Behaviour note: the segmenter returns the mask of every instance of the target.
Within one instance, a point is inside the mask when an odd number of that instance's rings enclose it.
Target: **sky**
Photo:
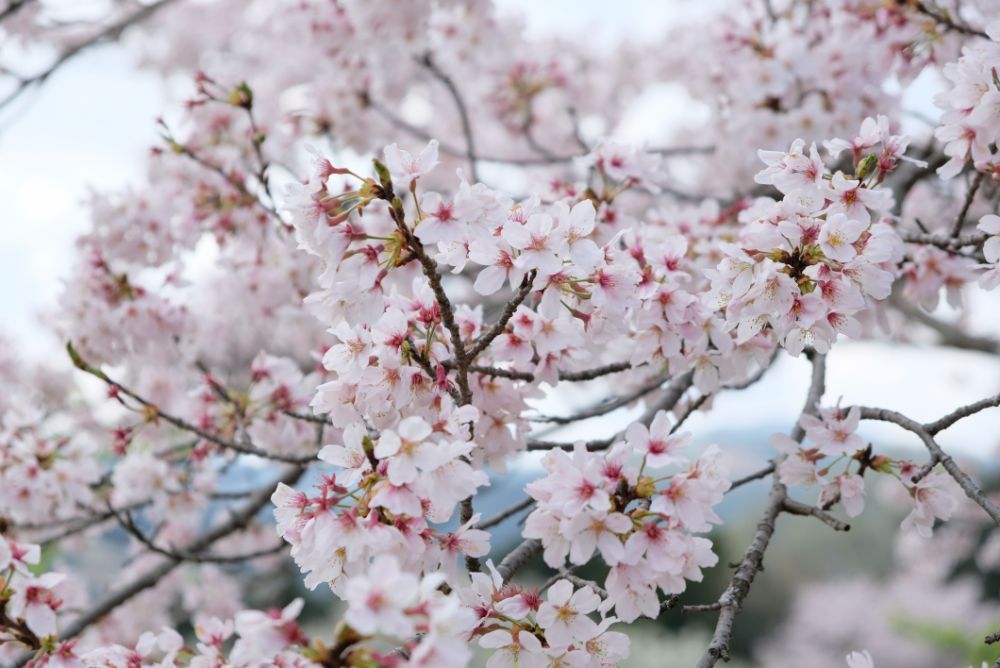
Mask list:
[[[158,142],[154,120],[172,101],[161,81],[138,70],[129,52],[115,45],[96,48],[71,61],[39,89],[0,114],[0,309],[0,330],[18,340],[28,355],[38,358],[63,354],[57,341],[48,335],[38,313],[53,306],[73,256],[73,239],[89,225],[84,201],[91,189],[117,189],[142,182],[146,151]],[[1000,363],[994,357],[910,346],[847,342],[837,345],[831,355],[828,400],[895,408],[921,421],[939,417],[944,410],[1000,391]],[[610,13],[605,2],[573,0],[502,0],[500,5],[526,14],[528,33],[539,36],[556,32],[567,36],[584,35],[597,44],[624,36],[651,36],[679,15],[704,11],[704,5],[694,2],[618,1]],[[692,431],[729,435],[736,426],[754,434],[767,429],[790,429],[800,409],[809,373],[806,362],[785,357],[755,388],[739,393],[722,394],[711,416],[695,416],[688,425]],[[1000,438],[1000,416],[995,411],[966,421],[941,435],[942,445],[962,455],[985,459],[995,454]],[[872,439],[899,442],[901,433],[890,425],[869,425],[864,433]],[[570,393],[559,397],[560,404],[588,405],[594,398]],[[566,438],[589,432],[596,427],[592,424],[565,433]],[[929,99],[928,91],[921,86],[920,97]],[[637,127],[651,120],[639,117]],[[628,410],[616,415],[626,419]]]
[[[117,47],[102,47],[86,53],[62,68],[41,88],[31,92],[0,116],[0,216],[0,304],[3,314],[0,329],[23,343],[27,353],[36,356],[52,352],[55,344],[39,325],[37,312],[53,303],[60,290],[61,278],[68,275],[76,236],[88,228],[88,213],[84,204],[91,189],[117,189],[141,179],[145,152],[158,141],[153,121],[166,102],[160,82],[136,69],[129,55]]]

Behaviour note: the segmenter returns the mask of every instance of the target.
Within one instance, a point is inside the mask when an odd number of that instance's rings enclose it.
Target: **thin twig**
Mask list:
[[[91,625],[99,621],[106,615],[138,594],[153,586],[182,563],[179,559],[167,558],[164,562],[128,585],[112,593],[95,606],[69,624],[60,634],[59,639],[64,640],[74,638]],[[184,551],[195,553],[202,551],[219,540],[245,527],[270,500],[274,486],[264,488],[253,496],[242,509],[233,514],[231,518],[185,546]],[[281,483],[292,485],[299,479],[306,469],[302,467],[295,467],[288,470],[275,484]],[[26,655],[16,663],[17,667],[23,666],[31,657]]]
[[[987,496],[979,485],[966,473],[953,460],[939,445],[934,439],[925,426],[900,413],[888,409],[864,407],[860,407],[862,419],[885,421],[894,423],[916,435],[923,443],[935,461],[939,462],[965,493],[967,497],[981,507],[996,523],[1000,526],[1000,508]]]
[[[6,107],[28,89],[42,84],[66,63],[82,52],[105,41],[118,39],[125,30],[149,18],[176,0],[158,0],[113,23],[87,39],[71,47],[58,56],[56,60],[45,69],[34,75],[21,78],[19,85],[0,101],[0,109]]]
[[[662,410],[672,410],[691,386],[693,382],[693,371],[688,371],[674,379],[665,389],[663,395],[648,407],[645,414],[637,421],[647,426],[652,422],[658,412]],[[549,450],[559,448],[567,450],[572,450],[575,444],[571,443],[545,441],[529,441],[527,450]],[[616,434],[608,438],[592,440],[585,442],[586,449],[590,451],[603,450],[624,436],[625,431],[621,430]]]
[[[281,541],[276,545],[242,554],[230,555],[221,555],[194,553],[188,551],[162,547],[156,544],[153,539],[145,535],[136,525],[131,514],[127,512],[121,515],[112,509],[108,510],[117,520],[120,526],[124,529],[150,551],[175,560],[196,563],[234,563],[247,561],[266,556],[274,555],[287,547],[287,543]],[[268,494],[273,490],[267,489]]]
[[[773,463],[761,469],[742,478],[732,481],[730,488],[730,490],[740,487],[750,482],[767,477],[776,471]]]
[[[589,381],[604,376],[628,370],[634,367],[628,362],[620,362],[575,372],[567,371],[560,371],[558,375],[560,381],[575,382]],[[532,373],[477,365],[470,365],[468,371],[494,377],[501,377],[516,380],[523,380],[529,382],[533,382],[536,376]],[[449,366],[449,362],[444,365]]]
[[[959,236],[963,227],[969,210],[977,192],[982,184],[985,174],[984,172],[978,172],[974,178],[968,190],[962,207],[959,214],[956,219],[951,231],[951,236],[955,238]]]
[[[662,376],[654,376],[653,380],[641,386],[632,392],[593,406],[571,415],[565,416],[541,416],[527,419],[532,422],[543,422],[564,425],[595,417],[601,416],[631,404],[662,386],[666,379]]]
[[[288,463],[302,464],[311,462],[315,459],[315,455],[302,456],[273,453],[261,449],[249,442],[240,443],[226,439],[206,431],[178,417],[163,411],[157,406],[132,390],[107,376],[103,371],[86,363],[73,348],[71,344],[67,344],[67,348],[74,363],[78,368],[103,381],[113,388],[137,402],[152,413],[153,420],[160,418],[176,427],[194,434],[208,441],[227,449],[237,452]]]
[[[930,7],[926,2],[919,1],[915,4],[918,12],[925,15],[951,30],[965,35],[976,36],[989,39],[988,35],[984,32],[958,23],[945,13],[935,8]]]
[[[480,336],[471,346],[467,354],[470,363],[494,341],[505,329],[509,321],[518,308],[532,291],[536,271],[532,270],[524,276],[518,290],[510,301],[505,306],[500,316],[491,328]]]
[[[481,163],[491,163],[527,167],[556,165],[570,163],[586,155],[582,153],[570,155],[505,157],[492,155],[477,155],[477,161]],[[431,133],[410,123],[396,114],[386,106],[372,99],[368,96],[363,96],[366,105],[395,126],[424,141],[429,141],[435,138]],[[715,150],[715,146],[678,146],[676,147],[662,147],[649,149],[649,152],[668,157],[705,154],[712,154]],[[439,140],[439,150],[444,154],[459,158],[467,158],[466,151],[460,148]]]
[[[933,422],[923,425],[924,430],[931,435],[935,435],[951,426],[962,419],[969,417],[986,409],[1000,406],[1000,394],[965,405],[959,408]]]
[[[429,52],[418,60],[435,78],[445,86],[452,98],[458,112],[466,147],[465,156],[468,160],[471,176],[474,182],[479,182],[478,169],[478,162],[475,145],[474,135],[467,107],[464,100],[453,79],[438,67]]]
[[[832,528],[837,531],[850,531],[850,525],[841,521],[823,510],[814,506],[807,505],[789,498],[786,498],[783,505],[783,510],[788,513],[801,516],[811,516],[818,519]]]
[[[481,521],[475,525],[475,528],[483,530],[497,525],[516,514],[529,508],[537,502],[534,498],[528,497],[520,502],[502,511],[491,517]]]

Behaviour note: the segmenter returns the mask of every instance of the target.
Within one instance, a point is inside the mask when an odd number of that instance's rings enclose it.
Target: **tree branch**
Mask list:
[[[993,503],[974,480],[957,465],[954,461],[937,443],[926,427],[898,412],[887,409],[865,407],[861,406],[860,410],[862,419],[884,421],[894,423],[918,436],[931,455],[933,461],[940,463],[951,477],[955,480],[965,493],[967,497],[981,507],[996,523],[1000,526],[1000,507]]]
[[[977,192],[982,184],[985,174],[984,172],[978,172],[974,178],[968,190],[962,207],[958,216],[955,221],[951,231],[951,236],[955,238],[959,236],[963,227],[969,210]]]
[[[933,422],[925,424],[923,427],[928,434],[934,435],[946,429],[962,419],[973,415],[986,409],[1000,406],[1000,394],[968,404],[961,407]]]
[[[511,577],[533,557],[542,550],[542,544],[540,540],[536,539],[526,539],[505,556],[497,566],[497,570],[504,582],[509,581]]]
[[[647,383],[636,390],[630,393],[596,405],[569,416],[541,416],[529,419],[529,421],[551,423],[562,425],[569,424],[582,420],[604,415],[618,409],[629,405],[661,387],[667,378],[656,376],[653,381]]]
[[[151,552],[162,555],[174,560],[196,563],[236,563],[276,554],[286,548],[287,544],[283,540],[274,546],[241,554],[231,555],[220,555],[193,553],[186,550],[180,550],[165,548],[156,544],[153,539],[145,535],[136,525],[130,512],[126,511],[124,517],[112,509],[108,509],[122,528],[136,539]],[[268,495],[274,490],[268,489]]]
[[[799,502],[789,498],[785,498],[782,509],[786,513],[802,516],[811,516],[818,519],[837,531],[850,531],[850,525],[841,521],[823,510],[819,508]]]
[[[975,336],[952,324],[936,318],[919,307],[910,303],[894,291],[890,296],[889,302],[905,316],[931,329],[940,335],[942,344],[955,348],[995,354],[1000,354],[1000,341],[986,337]]]
[[[558,376],[560,381],[575,382],[581,382],[595,379],[603,376],[621,372],[633,368],[630,362],[618,362],[599,367],[575,372],[565,371],[560,371]],[[523,380],[532,383],[535,379],[534,373],[476,365],[470,365],[468,371],[494,377],[502,377],[514,380]]]
[[[698,664],[698,668],[713,668],[720,659],[728,660],[735,618],[739,612],[757,574],[762,568],[763,557],[773,535],[777,518],[786,509],[787,489],[775,475],[768,502],[753,539],[746,551],[728,587],[719,599],[720,614],[709,646]],[[825,389],[825,355],[812,352],[811,357],[813,363],[812,378],[802,414],[815,415],[818,411],[818,403]],[[791,437],[800,442],[804,436],[804,430],[797,421]],[[775,457],[775,466],[780,463],[781,455]]]
[[[160,418],[178,428],[196,435],[203,439],[230,450],[241,453],[282,462],[298,464],[305,464],[315,460],[315,455],[301,456],[272,453],[261,449],[254,445],[248,440],[242,443],[229,440],[206,431],[178,417],[163,411],[157,406],[120,383],[112,379],[99,369],[86,363],[69,343],[66,348],[75,366],[81,370],[101,380],[121,393],[129,397],[151,411],[154,419]]]
[[[122,33],[131,27],[149,18],[176,0],[158,0],[113,23],[87,39],[71,47],[60,55],[53,63],[39,73],[21,79],[17,87],[0,101],[0,109],[6,107],[28,89],[43,83],[66,63],[82,52],[105,41],[118,39]],[[5,10],[5,14],[10,12],[13,6]]]
[[[955,22],[947,13],[936,8],[930,7],[926,2],[918,1],[915,6],[918,12],[930,18],[951,30],[965,35],[976,36],[989,39],[986,33]]]
[[[570,155],[536,156],[508,157],[485,155],[477,155],[478,162],[502,164],[521,167],[550,166],[570,163],[586,155],[582,153]],[[396,114],[386,106],[364,93],[363,98],[366,106],[373,110],[393,125],[426,142],[437,138],[429,132],[410,123]],[[663,147],[650,149],[649,152],[669,157],[703,154],[712,154],[715,150],[715,146],[678,146],[676,147]],[[442,153],[458,158],[467,158],[466,151],[447,143],[439,140],[439,149]]]
[[[505,329],[510,319],[532,290],[536,272],[533,270],[525,275],[518,290],[510,301],[505,306],[499,318],[489,330],[481,335],[473,344],[466,355],[470,363],[492,343]]]
[[[99,621],[106,615],[144,590],[156,585],[160,580],[183,562],[175,557],[169,557],[164,562],[123,588],[114,592],[63,629],[58,639],[63,640],[74,638],[91,625]],[[270,500],[274,486],[262,489],[250,498],[244,508],[233,514],[231,518],[185,546],[184,551],[194,553],[200,552],[225,537],[244,528]],[[292,485],[298,480],[306,469],[302,467],[295,467],[288,470],[275,484],[281,483]],[[31,656],[25,656],[16,663],[19,668],[29,661]]]
[[[479,522],[474,528],[483,530],[498,525],[510,517],[518,513],[531,507],[537,501],[533,498],[529,497],[520,502],[502,511],[491,517]]]
[[[468,160],[472,179],[475,183],[479,181],[478,170],[478,161],[475,146],[474,135],[466,105],[461,94],[452,78],[442,71],[433,60],[429,52],[418,60],[433,76],[445,86],[454,101],[459,116],[466,147],[465,156]]]

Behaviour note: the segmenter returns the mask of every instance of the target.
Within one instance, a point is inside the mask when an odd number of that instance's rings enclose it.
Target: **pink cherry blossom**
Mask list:
[[[0,340],[0,660],[40,666],[299,667],[339,664],[461,668],[484,659],[489,666],[606,668],[628,657],[630,624],[676,605],[703,604],[712,639],[701,666],[739,653],[746,595],[768,597],[776,544],[818,519],[833,527],[906,491],[903,556],[918,563],[922,576],[892,591],[913,592],[956,566],[947,559],[970,540],[971,513],[937,530],[954,547],[931,555],[909,545],[959,512],[959,486],[975,512],[998,515],[975,470],[936,431],[996,405],[990,397],[915,419],[889,410],[900,398],[830,405],[821,390],[836,387],[855,341],[968,347],[989,355],[983,291],[1000,286],[1000,218],[990,213],[1000,169],[1000,24],[990,3],[727,3],[601,42],[551,32],[493,2],[99,2],[78,17],[52,3],[8,2],[0,12],[0,84],[12,109],[28,91],[61,85],[57,71],[94,43],[116,42],[145,75],[174,80],[154,128],[159,139],[127,186],[104,185],[82,202],[76,242],[26,232],[24,242],[69,248],[58,275],[31,275],[32,287],[58,286],[39,325],[65,345],[65,355],[36,355]],[[770,466],[727,440],[697,451],[713,423],[747,437],[747,394],[762,392],[782,406],[803,406],[787,393],[809,381],[808,406],[771,438]],[[902,461],[866,422],[879,418],[917,433],[927,450]],[[753,542],[726,547],[734,567],[721,567],[710,532],[743,516],[752,513]],[[299,626],[304,605],[276,583],[292,564],[323,624]],[[857,615],[781,613],[793,622],[815,618],[832,639]],[[839,661],[841,647],[816,660],[791,644],[780,660],[816,664]],[[885,371],[877,356],[850,377],[857,385]],[[916,119],[931,87],[941,119]],[[12,193],[38,199],[22,182],[31,170],[12,174]],[[13,205],[10,228],[38,231]],[[659,113],[665,84],[681,115]],[[540,554],[545,570],[534,583],[524,567]],[[58,154],[49,162],[60,179],[73,163]],[[872,668],[868,653],[853,653],[847,663]],[[652,134],[639,120],[662,119]],[[902,567],[887,582],[916,575]]]
[[[630,447],[642,454],[647,465],[654,468],[661,468],[685,461],[679,457],[674,453],[686,445],[689,434],[683,433],[675,436],[671,434],[671,426],[669,418],[664,411],[659,411],[653,420],[648,429],[640,423],[634,423],[630,425],[626,433],[626,439]]]
[[[950,489],[949,477],[940,473],[933,473],[926,476],[917,483],[907,485],[915,506],[903,521],[902,526],[904,530],[912,529],[925,538],[931,536],[934,523],[938,519],[946,520],[950,518],[957,506],[957,501]]]
[[[865,222],[848,218],[844,213],[834,213],[822,226],[819,238],[819,244],[824,253],[829,259],[841,262],[848,262],[856,256],[856,250],[853,245],[865,228]]]
[[[563,646],[580,641],[584,641],[594,636],[598,625],[587,615],[597,610],[601,600],[588,586],[574,591],[573,585],[568,580],[559,580],[547,592],[546,600],[541,606],[537,614],[538,623],[544,629],[547,640],[554,645]]]
[[[419,178],[430,172],[438,163],[438,140],[431,140],[419,153],[415,158],[408,151],[398,148],[397,144],[393,143],[385,147],[384,152],[385,163],[393,179],[407,186]]]

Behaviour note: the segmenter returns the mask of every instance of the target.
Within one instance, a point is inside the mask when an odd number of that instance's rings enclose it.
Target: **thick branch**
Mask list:
[[[511,577],[533,557],[542,550],[542,544],[540,540],[536,539],[526,539],[505,556],[497,566],[497,570],[504,582],[509,581]]]
[[[711,642],[697,668],[713,668],[720,659],[728,660],[734,622],[757,574],[762,568],[763,557],[773,535],[778,515],[787,510],[787,490],[778,477],[774,476],[771,492],[762,518],[758,523],[756,532],[728,587],[719,599],[720,613]],[[818,404],[825,389],[825,355],[812,353],[813,366],[811,383],[802,412],[813,416],[818,412]],[[794,440],[801,441],[804,436],[804,429],[797,423],[791,435]],[[780,463],[781,455],[775,458],[775,466]]]
[[[989,236],[982,232],[972,232],[955,236],[947,235],[943,233],[915,232],[907,230],[898,230],[900,237],[908,243],[931,245],[954,254],[980,259],[982,245]],[[979,255],[972,256],[959,252],[964,247],[974,247]]]
[[[959,349],[970,350],[995,354],[1000,354],[1000,341],[991,338],[976,336],[968,333],[961,328],[950,323],[938,319],[916,306],[908,302],[896,292],[890,296],[890,301],[894,307],[907,317],[933,330],[940,335],[942,344]]]

